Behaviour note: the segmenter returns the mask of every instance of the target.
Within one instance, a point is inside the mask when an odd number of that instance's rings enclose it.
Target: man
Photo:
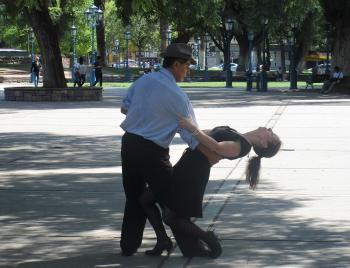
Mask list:
[[[327,94],[331,92],[335,85],[340,83],[343,78],[343,74],[338,66],[335,66],[334,69],[334,71],[330,79],[324,83],[324,84],[320,93]]]
[[[190,46],[182,43],[173,43],[167,47],[166,51],[161,55],[164,57],[163,66],[160,71],[147,74],[135,81],[128,91],[127,95],[123,100],[121,111],[126,117],[121,126],[125,133],[122,138],[121,156],[122,160],[123,183],[126,199],[120,245],[122,250],[122,254],[128,256],[134,254],[141,245],[146,218],[139,200],[147,184],[157,192],[162,191],[160,180],[171,179],[172,171],[172,166],[169,160],[169,146],[177,131],[183,140],[193,149],[198,145],[198,141],[187,131],[178,127],[178,115],[195,118],[193,109],[187,95],[177,86],[176,82],[183,81],[189,69],[189,64],[195,64]]]
[[[79,86],[81,79],[80,67],[81,67],[80,63],[80,59],[79,61],[74,63],[73,68],[73,74],[74,82],[73,86],[74,88],[77,84]]]
[[[30,72],[31,70],[32,78],[32,82],[34,82],[35,87],[37,87],[39,82],[39,78],[41,66],[41,64],[38,56],[36,56],[34,61],[32,62]]]
[[[95,62],[94,63],[95,75],[95,79],[96,79],[93,85],[94,86],[99,82],[101,88],[102,86],[102,82],[103,78],[102,71],[102,58],[101,56],[97,56],[97,58]]]

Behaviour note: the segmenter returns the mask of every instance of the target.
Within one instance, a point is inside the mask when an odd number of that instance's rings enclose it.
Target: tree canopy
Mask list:
[[[121,49],[125,46],[124,37],[125,30],[129,29],[132,33],[131,47],[135,51],[140,51],[146,48],[157,51],[164,49],[166,42],[166,30],[170,27],[173,33],[173,42],[187,42],[195,36],[203,36],[207,31],[215,44],[224,54],[227,62],[228,41],[235,37],[240,48],[239,65],[244,69],[247,61],[248,31],[254,31],[254,47],[259,51],[262,42],[263,18],[268,18],[267,31],[268,43],[283,44],[290,34],[292,29],[292,24],[296,26],[297,53],[294,60],[301,63],[309,50],[325,50],[327,33],[331,38],[333,64],[341,67],[347,75],[350,71],[349,64],[346,60],[350,53],[349,28],[349,16],[350,2],[346,0],[333,1],[329,0],[291,0],[287,1],[273,0],[208,0],[204,1],[190,0],[92,0],[0,0],[0,42],[9,46],[16,46],[24,49],[28,47],[28,31],[30,27],[34,29],[37,45],[37,52],[43,56],[44,72],[44,86],[66,86],[61,59],[62,54],[69,56],[72,49],[70,27],[74,24],[77,28],[77,54],[84,55],[91,53],[91,28],[84,20],[84,13],[89,6],[94,3],[104,10],[104,24],[97,28],[97,46],[100,54],[104,55],[106,51],[113,51],[115,39],[119,39]],[[233,19],[233,29],[230,33],[224,29],[225,22],[228,17]]]

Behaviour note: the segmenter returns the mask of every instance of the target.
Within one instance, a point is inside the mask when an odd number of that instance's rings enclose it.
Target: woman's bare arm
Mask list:
[[[194,124],[193,123],[191,118],[187,118],[180,116],[179,117],[179,123],[180,127],[184,128],[191,132],[193,136],[195,136],[198,141],[203,145],[217,154],[224,157],[233,157],[238,156],[241,150],[240,144],[239,142],[227,141],[218,142],[214,139],[206,134],[205,132],[201,130]]]

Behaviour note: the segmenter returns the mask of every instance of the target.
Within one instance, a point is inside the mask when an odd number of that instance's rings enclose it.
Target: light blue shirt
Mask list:
[[[177,131],[183,140],[193,149],[200,143],[193,137],[188,130],[179,128],[178,121],[178,114],[187,117],[191,116],[194,122],[197,124],[193,109],[188,97],[184,91],[178,86],[172,73],[163,67],[159,72],[150,73],[144,75],[132,84],[122,102],[122,107],[128,110],[125,120],[120,125],[122,129],[130,133],[136,134],[146,139],[151,141],[164,148],[168,148]]]

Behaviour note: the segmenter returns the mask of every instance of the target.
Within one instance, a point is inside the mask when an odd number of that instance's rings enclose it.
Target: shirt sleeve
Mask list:
[[[124,108],[128,110],[131,104],[135,89],[135,87],[133,84],[128,90],[126,95],[125,96],[122,101],[122,108]]]
[[[188,144],[191,149],[195,149],[199,143],[197,139],[187,130],[183,128],[179,128],[178,131],[178,132],[183,140]],[[180,112],[184,117],[188,117],[191,116],[194,123],[197,125],[197,123],[196,118],[191,104],[188,99],[187,101],[183,107],[181,112]]]

